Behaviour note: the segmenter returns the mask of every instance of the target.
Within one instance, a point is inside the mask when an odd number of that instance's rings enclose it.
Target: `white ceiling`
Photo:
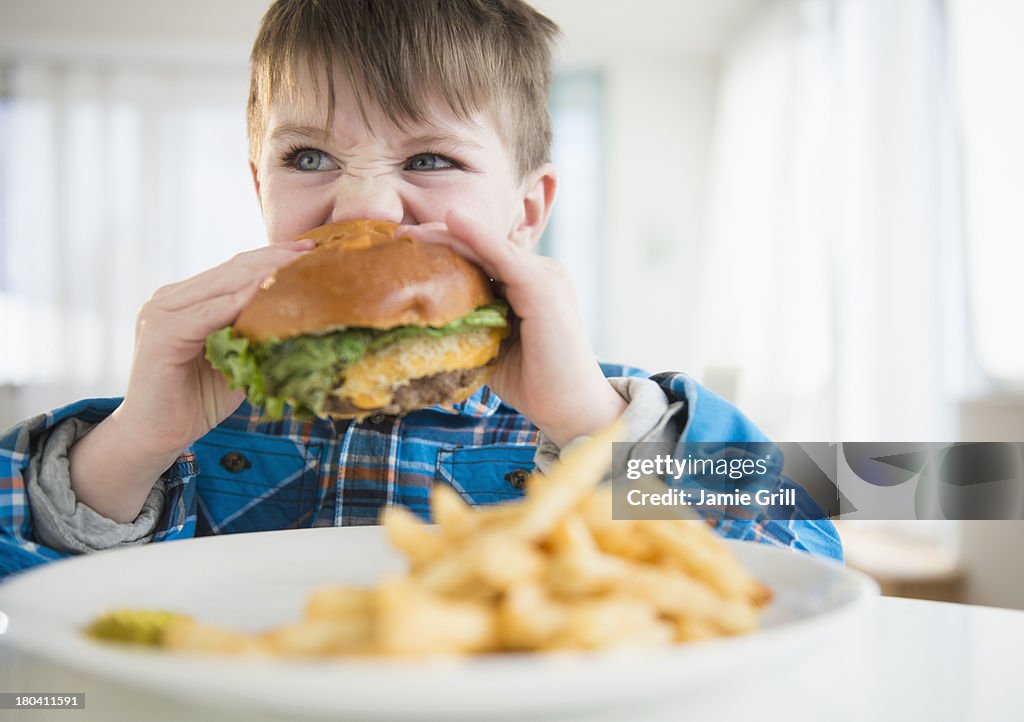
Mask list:
[[[154,53],[190,48],[205,56],[244,60],[268,0],[29,0],[0,0],[0,49],[47,54],[74,51],[104,52],[116,49]],[[737,26],[754,8],[776,0],[535,0],[535,6],[561,25],[564,33],[560,56],[567,63],[641,54],[671,57],[714,57]]]

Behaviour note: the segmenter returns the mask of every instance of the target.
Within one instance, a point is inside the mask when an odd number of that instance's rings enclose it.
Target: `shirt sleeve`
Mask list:
[[[620,419],[626,424],[622,442],[660,441],[678,437],[679,424],[679,413],[685,413],[684,403],[677,401],[671,403],[658,384],[650,379],[635,377],[608,378],[609,383],[628,404]],[[534,462],[542,472],[546,472],[557,460],[562,452],[586,441],[590,437],[582,436],[572,440],[562,449],[540,432]]]
[[[719,533],[726,537],[759,542],[788,548],[839,561],[843,561],[843,549],[836,527],[823,513],[805,489],[779,474],[776,490],[793,489],[798,500],[788,518],[781,518],[761,512],[752,518],[736,516],[721,512],[700,511]],[[669,399],[684,400],[687,408],[685,425],[679,438],[680,442],[728,446],[737,443],[768,443],[769,439],[757,426],[729,402],[683,373],[662,373],[653,377]],[[781,470],[782,455],[779,451],[776,462]]]
[[[35,526],[35,537],[42,543],[58,551],[72,553],[82,553],[148,542],[152,539],[163,511],[166,489],[162,478],[155,483],[136,519],[129,523],[119,523],[104,516],[77,500],[70,484],[69,449],[94,428],[94,424],[72,417],[55,426],[31,455],[24,473],[24,481]]]
[[[103,517],[77,501],[71,491],[66,451],[92,427],[107,417],[122,401],[118,398],[84,400],[26,420],[0,434],[0,578],[68,555],[130,544],[185,538],[195,536],[198,469],[192,449],[185,453],[163,474],[147,499],[143,511],[134,522],[122,525]]]
[[[767,436],[730,403],[684,374],[666,373],[643,379],[630,367],[612,367],[625,376],[607,379],[628,404],[622,418],[627,423],[623,442],[678,442],[705,443],[728,442],[768,442]],[[840,561],[843,557],[842,545],[834,524],[823,515],[806,491],[784,478],[779,478],[778,489],[796,489],[798,502],[790,518],[775,518],[761,513],[751,519],[697,509],[722,536],[785,547]],[[561,450],[541,433],[534,462],[541,471],[547,470],[557,459]],[[580,437],[566,444],[565,450],[583,442],[587,437]]]

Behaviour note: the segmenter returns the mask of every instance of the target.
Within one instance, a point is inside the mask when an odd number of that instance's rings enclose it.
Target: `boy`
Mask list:
[[[636,370],[597,364],[592,354],[568,275],[560,263],[531,253],[549,219],[557,178],[549,159],[550,131],[547,110],[550,48],[558,28],[519,0],[328,1],[278,0],[267,12],[253,50],[248,119],[251,169],[270,243],[188,280],[159,289],[139,312],[133,366],[124,399],[84,401],[13,427],[2,439],[0,573],[7,574],[70,553],[200,535],[297,527],[376,523],[382,506],[401,503],[426,516],[429,490],[434,483],[449,483],[473,504],[516,498],[529,469],[551,463],[561,447],[623,416],[630,440],[757,441],[764,436],[733,408],[680,373],[648,378]],[[486,387],[453,411],[433,407],[401,418],[302,423],[291,418],[265,423],[202,357],[205,335],[232,322],[267,274],[312,248],[311,242],[290,240],[323,223],[362,218],[395,221],[414,239],[450,245],[493,277],[519,319],[518,335]],[[840,558],[838,539],[830,522],[716,519],[719,531]]]

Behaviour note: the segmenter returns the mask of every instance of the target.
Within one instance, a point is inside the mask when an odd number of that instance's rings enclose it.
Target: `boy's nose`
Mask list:
[[[331,222],[366,219],[390,221],[401,224],[407,222],[405,205],[398,191],[390,183],[371,179],[348,178],[342,181],[334,200]]]

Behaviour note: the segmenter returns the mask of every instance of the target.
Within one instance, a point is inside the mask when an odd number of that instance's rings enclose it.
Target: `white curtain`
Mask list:
[[[52,58],[0,60],[3,81],[0,123],[0,333],[4,341],[0,361],[0,426],[84,396],[122,394],[131,362],[135,312],[156,288],[213,266],[237,252],[265,243],[258,207],[248,172],[244,114],[247,76],[245,67],[190,67],[186,65]]]
[[[1020,35],[1024,24],[1024,2],[1000,0],[948,0],[954,34],[952,46],[958,105],[963,127],[967,230],[973,334],[979,362],[996,389],[1017,392],[1016,430],[1006,429],[1013,439],[1024,425],[1022,392],[1024,388],[1024,333],[1021,329],[1021,313],[1024,308],[1024,286],[1021,282],[1021,269],[1024,265],[1024,83],[1021,79],[1024,56]]]
[[[739,33],[723,65],[711,173],[708,241],[703,253],[702,336],[707,367],[739,371],[738,403],[775,438],[795,440],[950,440],[956,432],[955,402],[970,379],[958,158],[953,110],[949,95],[943,3],[931,0],[784,0],[770,3]]]

